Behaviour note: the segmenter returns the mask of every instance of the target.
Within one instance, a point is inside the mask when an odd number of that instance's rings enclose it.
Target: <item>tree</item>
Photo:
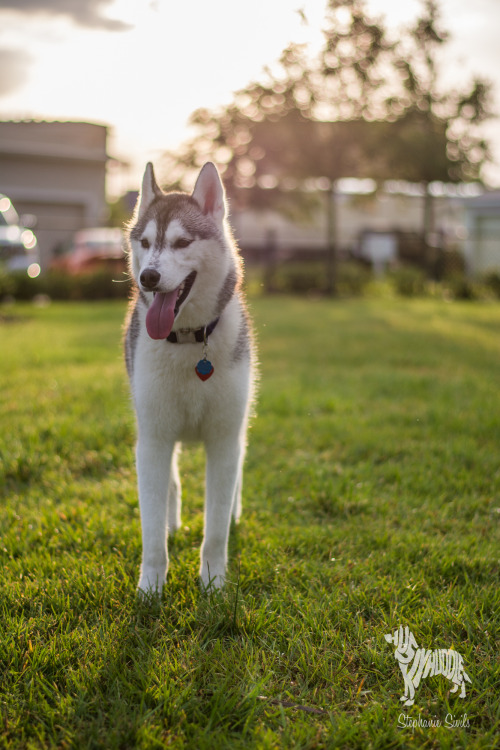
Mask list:
[[[199,132],[175,154],[168,154],[169,173],[174,176],[199,167],[210,157],[221,166],[228,191],[238,206],[286,205],[288,210],[308,209],[314,196],[307,187],[321,186],[325,193],[329,221],[327,287],[334,293],[336,280],[336,184],[341,177],[397,178],[423,183],[426,194],[423,233],[427,237],[432,229],[432,197],[429,186],[432,181],[454,181],[480,179],[481,166],[489,156],[487,144],[473,131],[488,115],[489,86],[483,81],[475,81],[472,87],[443,92],[439,91],[437,51],[446,41],[448,35],[440,29],[437,2],[425,0],[422,17],[397,41],[391,37],[382,21],[367,16],[364,0],[329,0],[327,4],[323,49],[312,59],[304,46],[292,44],[281,55],[278,71],[266,71],[266,82],[253,82],[236,94],[233,103],[217,111],[197,110],[190,120]]]
[[[190,120],[199,133],[182,146],[179,152],[167,155],[169,175],[182,182],[182,173],[200,167],[208,157],[221,164],[228,193],[239,207],[250,204],[255,207],[274,205],[291,211],[306,210],[317,203],[317,195],[306,188],[321,186],[324,191],[328,222],[327,288],[333,293],[336,281],[336,184],[341,177],[370,176],[379,159],[365,149],[367,122],[387,114],[384,71],[388,67],[395,46],[388,42],[385,27],[364,14],[363,0],[329,0],[324,48],[316,58],[310,59],[304,46],[292,44],[281,54],[279,71],[267,71],[267,81],[253,83],[236,93],[233,104],[216,111],[202,109],[195,112]]]
[[[489,145],[481,136],[479,127],[492,113],[490,107],[491,86],[483,80],[475,79],[470,86],[443,89],[440,83],[438,59],[440,50],[450,37],[441,27],[438,3],[434,0],[425,0],[422,14],[398,46],[395,66],[400,82],[400,91],[392,103],[402,111],[396,119],[391,118],[378,126],[377,137],[385,155],[385,176],[422,184],[425,194],[422,234],[424,240],[429,246],[434,229],[433,195],[431,189],[431,182],[464,182],[481,180],[481,169],[490,157]]]
[[[344,175],[341,164],[351,163],[349,176],[358,171],[354,163],[354,151],[360,156],[362,151],[359,133],[363,123],[387,115],[384,69],[388,67],[395,46],[386,40],[387,34],[383,25],[368,18],[363,10],[364,0],[329,0],[327,8],[327,26],[325,30],[325,46],[317,58],[309,58],[305,46],[293,44],[283,51],[277,71],[266,70],[267,81],[252,83],[236,93],[232,104],[215,111],[200,108],[192,116],[189,123],[197,129],[197,135],[183,145],[178,153],[168,155],[174,174],[180,178],[181,173],[200,166],[209,155],[221,164],[229,191],[233,187],[252,189],[260,180],[266,186],[279,187],[282,180],[301,179],[317,175],[334,179]],[[350,129],[335,127],[342,122],[352,123],[352,131],[359,139],[350,138],[348,159],[344,153]],[[342,145],[336,154],[329,152],[342,129]],[[252,202],[259,197],[250,193]],[[368,169],[367,159],[363,168]]]

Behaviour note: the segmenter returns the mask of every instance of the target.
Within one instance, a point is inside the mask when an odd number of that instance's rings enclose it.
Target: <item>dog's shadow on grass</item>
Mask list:
[[[207,641],[222,637],[238,636],[241,632],[241,591],[240,587],[241,569],[241,537],[237,524],[232,520],[228,546],[228,570],[225,584],[222,589],[215,589],[211,583],[205,587],[200,579],[198,582],[199,590],[194,616],[197,630],[203,640]]]
[[[221,639],[236,638],[243,636],[245,618],[242,612],[239,560],[241,539],[237,527],[233,523],[229,542],[229,572],[227,582],[222,590],[204,589],[194,572],[193,565],[176,567],[176,554],[186,545],[174,538],[169,546],[172,553],[168,580],[162,595],[144,595],[131,590],[129,583],[124,581],[118,594],[116,588],[104,593],[101,601],[102,611],[99,616],[99,638],[95,639],[93,649],[82,672],[82,684],[70,721],[82,746],[98,745],[104,741],[106,747],[136,747],[141,728],[152,712],[169,713],[166,690],[182,663],[193,660],[200,651],[206,651],[210,644]]]

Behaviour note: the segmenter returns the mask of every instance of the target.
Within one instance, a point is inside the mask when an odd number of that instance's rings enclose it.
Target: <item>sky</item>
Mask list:
[[[109,155],[129,163],[129,168],[116,171],[110,189],[116,194],[138,185],[145,163],[176,147],[191,134],[187,122],[190,114],[199,107],[215,109],[232,101],[233,92],[262,77],[265,66],[272,66],[289,42],[309,43],[312,50],[319,47],[326,0],[210,0],[17,0],[0,0],[0,119],[84,120],[110,125]],[[477,75],[494,82],[495,108],[500,112],[500,46],[497,39],[500,28],[500,0],[440,0],[442,24],[451,34],[443,66],[444,85],[464,85]],[[413,21],[421,6],[419,0],[366,0],[367,10],[383,17],[396,29]],[[485,125],[485,135],[491,139],[496,165],[485,174],[491,184],[500,186],[500,134],[497,120]]]

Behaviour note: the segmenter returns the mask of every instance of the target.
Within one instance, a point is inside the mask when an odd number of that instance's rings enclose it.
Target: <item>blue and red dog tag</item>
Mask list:
[[[196,366],[195,371],[200,380],[205,381],[211,377],[214,372],[214,368],[211,362],[205,358],[200,360]]]
[[[211,377],[214,372],[214,368],[211,362],[207,359],[208,341],[207,327],[205,327],[203,334],[203,358],[197,364],[195,368],[195,372],[200,380],[205,381]]]

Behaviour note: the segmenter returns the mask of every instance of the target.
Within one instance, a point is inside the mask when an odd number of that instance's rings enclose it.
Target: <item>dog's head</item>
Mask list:
[[[151,162],[146,166],[142,186],[129,236],[131,250],[130,268],[140,290],[151,302],[146,322],[149,335],[156,339],[162,339],[169,335],[176,319],[185,326],[206,324],[216,311],[216,305],[221,286],[234,262],[225,226],[225,199],[224,190],[216,167],[209,161],[201,170],[192,194],[176,192],[164,193],[157,184]]]

